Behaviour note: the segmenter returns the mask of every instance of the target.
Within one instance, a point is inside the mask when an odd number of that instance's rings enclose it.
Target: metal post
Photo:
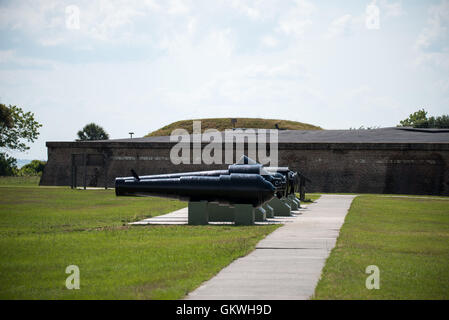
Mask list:
[[[75,162],[74,171],[74,187],[76,190],[77,186],[77,167]]]
[[[84,169],[84,173],[83,180],[84,190],[86,190],[87,172],[87,155],[85,152],[83,155]]]
[[[103,162],[104,178],[104,185],[106,191],[107,189],[107,171],[106,160],[106,156],[104,153],[103,158]]]
[[[73,189],[73,187],[75,184],[73,180],[74,176],[75,165],[74,156],[72,152],[71,157],[72,163],[70,181],[70,188]]]
[[[300,199],[301,201],[305,201],[305,187],[306,181],[305,177],[301,175],[300,178]]]

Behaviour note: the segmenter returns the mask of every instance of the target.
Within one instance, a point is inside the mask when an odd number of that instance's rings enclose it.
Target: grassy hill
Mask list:
[[[279,129],[296,130],[322,130],[322,128],[314,125],[294,121],[273,119],[251,118],[234,118],[238,121],[234,124],[236,128],[248,128],[271,129],[275,129],[275,125],[278,125]],[[173,130],[181,128],[186,130],[190,133],[192,133],[192,120],[200,120],[202,131],[209,129],[216,129],[220,131],[233,128],[233,125],[230,118],[210,118],[208,119],[201,119],[183,120],[172,123],[146,135],[146,137],[153,136],[169,136]]]

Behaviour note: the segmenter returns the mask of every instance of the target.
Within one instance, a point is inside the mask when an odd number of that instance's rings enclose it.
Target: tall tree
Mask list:
[[[38,129],[43,126],[35,120],[33,112],[24,112],[20,107],[14,106],[7,106],[0,103],[0,148],[8,150],[25,151],[31,148],[25,143],[30,142],[34,142],[37,138],[39,134]]]
[[[38,129],[43,126],[35,120],[33,113],[24,111],[19,107],[15,106],[0,104],[0,175],[10,175],[14,174],[15,170],[16,159],[11,157],[6,153],[9,151],[25,151],[30,148],[27,144],[36,140],[39,134]]]
[[[90,123],[85,126],[82,130],[78,131],[78,133],[77,134],[80,140],[108,140],[109,136],[107,132],[100,126],[94,123]]]

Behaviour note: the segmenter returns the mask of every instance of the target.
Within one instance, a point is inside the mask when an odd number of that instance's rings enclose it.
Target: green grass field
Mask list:
[[[315,292],[315,299],[449,299],[449,201],[445,198],[406,198],[366,195],[355,198],[340,233],[337,243],[326,263],[323,273]],[[380,271],[380,289],[367,290],[364,283],[369,275],[365,273],[365,268],[370,265],[377,265]]]
[[[0,178],[0,299],[179,299],[215,274],[235,259],[249,253],[258,241],[278,227],[278,225],[245,227],[225,226],[150,226],[130,227],[127,223],[178,209],[187,205],[182,202],[157,198],[137,198],[115,197],[113,190],[74,190],[58,187],[37,187],[38,180],[34,177],[19,178]],[[355,199],[347,216],[336,245],[327,261],[315,293],[314,299],[449,299],[449,202],[447,197],[390,197],[382,195],[362,195]],[[69,265],[77,265],[80,269],[81,290],[68,290],[65,286],[66,275],[65,268]],[[380,290],[367,290],[365,267],[376,264],[380,270]],[[307,194],[307,198],[318,202],[321,194]]]
[[[40,180],[40,176],[25,176],[21,177],[13,176],[0,176],[0,186],[38,186]]]
[[[179,299],[216,273],[235,259],[249,253],[258,241],[279,226],[236,227],[232,226],[151,226],[129,227],[128,222],[162,214],[184,207],[187,203],[157,198],[116,198],[113,190],[74,190],[56,187],[36,187],[34,181],[13,181],[0,185],[0,299]],[[64,270],[70,265],[77,265],[80,270],[80,290],[68,290],[65,286],[67,275]]]

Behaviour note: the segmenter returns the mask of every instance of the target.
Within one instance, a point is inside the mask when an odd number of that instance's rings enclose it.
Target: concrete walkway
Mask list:
[[[309,299],[313,294],[326,260],[331,250],[335,245],[339,232],[354,196],[350,195],[322,195],[318,202],[311,205],[291,222],[284,225],[259,242],[255,250],[247,256],[238,259],[222,270],[214,277],[189,294],[185,299],[215,299],[220,300],[243,299],[253,300],[300,299]]]

